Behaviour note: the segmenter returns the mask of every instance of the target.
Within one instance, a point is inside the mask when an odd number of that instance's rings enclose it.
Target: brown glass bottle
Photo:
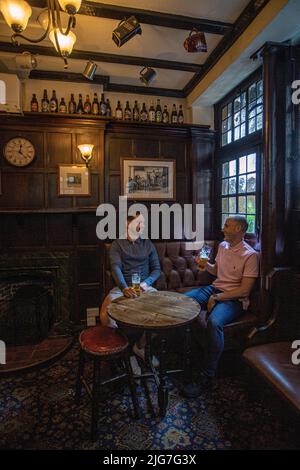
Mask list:
[[[77,108],[77,112],[78,114],[82,114],[84,113],[84,109],[83,105],[82,96],[83,95],[79,94],[79,99]]]
[[[51,99],[50,100],[50,112],[57,112],[58,110],[58,101],[56,97],[56,92],[57,91],[53,90]]]
[[[173,105],[171,117],[171,123],[173,124],[177,124],[178,122],[178,117],[177,113],[176,106],[174,103]]]
[[[132,113],[129,103],[129,101],[126,101],[126,105],[124,113],[124,119],[127,120],[127,121],[132,119]]]
[[[167,104],[166,106],[165,104],[164,109],[162,116],[162,121],[164,124],[168,124],[169,122],[169,113],[167,108]]]
[[[66,113],[67,111],[67,107],[64,99],[62,96],[59,107],[59,112],[62,113]]]
[[[145,103],[143,103],[142,108],[140,115],[140,121],[145,122],[149,121],[148,120],[148,114]]]
[[[106,116],[107,114],[107,105],[105,101],[104,93],[101,94],[100,109],[100,115],[102,116]]]
[[[140,114],[138,105],[138,101],[136,99],[135,102],[133,110],[133,120],[135,121],[139,121],[140,117]]]
[[[87,114],[91,114],[91,104],[90,100],[89,95],[86,95],[86,100],[84,104],[84,113]]]
[[[107,97],[106,104],[106,115],[107,117],[111,117],[112,115],[111,107],[110,102],[110,101]]]
[[[99,113],[99,103],[97,95],[97,93],[94,93],[94,97],[92,105],[92,109],[91,111],[93,115],[98,115]]]
[[[72,114],[76,113],[76,103],[74,99],[74,94],[71,94],[71,96],[68,106],[68,113]]]
[[[47,91],[48,90],[44,89],[43,96],[43,98],[41,102],[41,111],[44,112],[49,112],[50,106],[49,100],[47,95]]]
[[[116,119],[121,120],[123,119],[123,111],[121,106],[120,101],[118,101],[115,114]]]
[[[184,122],[184,116],[182,108],[182,105],[179,106],[178,118],[178,122],[179,124],[183,124]]]

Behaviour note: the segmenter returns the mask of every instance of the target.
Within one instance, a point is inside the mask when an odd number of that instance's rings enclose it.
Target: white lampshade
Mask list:
[[[93,150],[94,146],[93,144],[81,144],[83,145],[78,145],[78,149],[79,149],[82,155],[82,156],[87,157],[91,155]]]
[[[32,13],[32,10],[30,6],[26,1],[22,0],[0,0],[0,9],[7,23],[15,32],[19,33],[25,30],[26,26],[27,28],[28,21]]]
[[[77,13],[80,8],[82,0],[58,0],[59,4],[62,9],[63,10],[70,14],[73,14]]]
[[[67,36],[61,34],[59,30],[57,29],[56,28],[57,39],[61,52],[62,56],[66,57],[70,55],[72,51],[74,45],[76,41],[76,37],[74,33],[70,31]],[[52,31],[49,34],[49,39],[51,40],[55,47],[58,52],[59,52],[57,48],[54,32],[54,30],[50,30]]]

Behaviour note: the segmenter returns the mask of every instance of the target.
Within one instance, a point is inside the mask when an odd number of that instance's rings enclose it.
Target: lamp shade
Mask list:
[[[71,53],[74,45],[76,41],[76,37],[74,33],[70,31],[67,36],[63,34],[62,35],[58,29],[56,29],[56,33],[57,39],[61,52],[62,56],[65,57],[69,56]],[[53,28],[49,34],[49,38],[54,45],[57,51],[59,52],[56,42],[55,37],[54,30]]]
[[[81,144],[83,145],[78,145],[78,149],[80,150],[82,156],[85,157],[89,157],[92,153],[94,146],[93,144]]]
[[[58,0],[60,7],[69,14],[71,14],[73,15],[77,13],[80,8],[82,0]]]
[[[0,9],[8,25],[17,33],[24,31],[27,26],[30,17],[32,13],[32,10],[30,6],[26,1],[22,0],[0,0]]]

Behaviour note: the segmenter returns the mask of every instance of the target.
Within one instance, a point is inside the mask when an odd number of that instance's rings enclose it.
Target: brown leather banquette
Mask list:
[[[214,278],[209,273],[200,271],[196,267],[193,256],[199,252],[186,249],[186,242],[182,241],[159,241],[161,242],[153,242],[157,250],[161,266],[161,275],[154,286],[159,290],[166,290],[184,293],[194,288],[211,284]],[[225,350],[244,348],[247,335],[250,331],[259,321],[258,293],[256,290],[251,297],[251,304],[249,309],[241,318],[225,327]],[[108,252],[110,248],[110,244],[105,244],[104,282],[105,294],[114,286],[110,270]],[[206,326],[206,311],[202,310],[198,318],[199,338],[201,341],[201,334]],[[204,242],[212,247],[211,260],[213,262],[216,255],[219,242],[215,241]],[[251,238],[246,240],[259,252],[259,246],[255,238]]]

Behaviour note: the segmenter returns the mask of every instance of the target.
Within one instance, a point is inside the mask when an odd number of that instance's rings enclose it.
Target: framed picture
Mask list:
[[[121,162],[122,195],[128,196],[128,199],[151,200],[176,200],[176,161],[172,159],[161,160],[157,158],[153,159],[123,158]]]
[[[88,168],[84,165],[60,165],[59,169],[58,192],[59,196],[90,196],[90,177]]]

